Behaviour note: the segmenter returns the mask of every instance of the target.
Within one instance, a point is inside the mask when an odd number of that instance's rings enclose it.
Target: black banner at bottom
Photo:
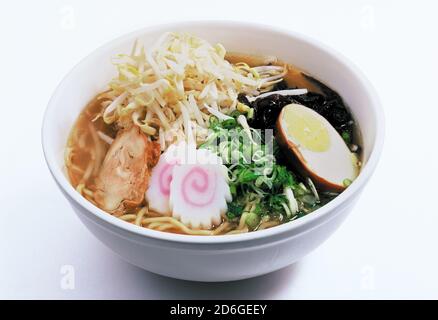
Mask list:
[[[421,313],[435,310],[437,301],[346,301],[337,300],[333,301],[321,300],[314,301],[298,300],[231,300],[227,301],[181,300],[113,301],[115,300],[103,301],[90,300],[84,301],[72,301],[68,300],[58,301],[42,301],[29,300],[25,301],[2,301],[2,312],[6,313],[8,308],[16,316],[26,313],[34,317],[39,314],[56,316],[60,320],[64,316],[81,318],[95,315],[100,319],[107,316],[111,317],[118,316],[128,319],[131,315],[140,316],[144,319],[284,319],[299,317],[320,315],[327,317],[345,318],[360,317],[393,316],[399,313],[405,316],[411,315],[418,317]]]

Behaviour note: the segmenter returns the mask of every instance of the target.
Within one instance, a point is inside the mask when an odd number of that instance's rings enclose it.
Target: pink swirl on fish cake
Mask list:
[[[172,179],[172,171],[174,166],[180,162],[176,160],[169,162],[164,164],[164,165],[160,172],[159,177],[159,184],[160,192],[164,195],[168,196],[170,193],[170,186]]]
[[[196,166],[189,171],[185,176],[182,181],[182,193],[184,201],[189,204],[196,207],[203,207],[209,205],[213,202],[215,194],[217,183],[217,177],[216,172],[212,172],[203,168]]]

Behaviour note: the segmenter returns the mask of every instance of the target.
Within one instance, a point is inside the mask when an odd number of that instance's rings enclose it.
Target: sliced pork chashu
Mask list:
[[[137,207],[143,202],[146,189],[147,189],[152,168],[158,160],[160,153],[160,146],[158,143],[149,141],[147,137],[142,133],[138,127],[131,127],[133,128],[119,131],[116,138],[111,145],[106,155],[96,181],[96,185],[95,200],[102,209],[111,213],[116,216],[120,216],[128,209]]]

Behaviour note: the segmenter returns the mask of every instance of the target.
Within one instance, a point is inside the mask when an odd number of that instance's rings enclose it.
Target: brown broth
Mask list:
[[[88,189],[92,190],[95,184],[95,179],[99,171],[100,166],[104,156],[108,150],[109,146],[98,137],[96,136],[97,130],[111,137],[115,137],[116,131],[113,126],[108,125],[104,123],[103,119],[99,116],[102,111],[102,104],[103,100],[96,96],[87,105],[80,114],[71,131],[67,144],[67,151],[70,161],[67,167],[68,175],[71,183],[75,188],[81,183],[86,184]],[[84,179],[84,174],[93,161],[95,162],[93,171],[88,179]]]

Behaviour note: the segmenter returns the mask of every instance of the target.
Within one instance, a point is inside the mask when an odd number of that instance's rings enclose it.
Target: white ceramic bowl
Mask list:
[[[50,101],[45,114],[42,131],[42,142],[47,164],[56,182],[80,219],[97,238],[128,262],[155,273],[175,278],[200,281],[226,281],[248,278],[272,272],[295,262],[317,247],[334,232],[352,209],[361,192],[374,170],[381,151],[384,133],[384,119],[376,93],[360,71],[342,56],[318,42],[305,36],[263,25],[224,21],[210,22],[189,22],[161,25],[140,30],[117,39],[98,49],[80,62],[60,83]],[[102,90],[115,73],[109,58],[123,52],[129,53],[135,39],[139,38],[148,46],[165,31],[188,31],[213,43],[220,42],[230,51],[275,55],[301,68],[339,92],[352,111],[363,135],[364,167],[359,176],[348,189],[330,203],[301,219],[269,229],[246,234],[218,236],[192,236],[167,233],[142,228],[120,220],[99,209],[80,196],[69,183],[64,171],[63,154],[69,132],[80,111],[92,97]]]

